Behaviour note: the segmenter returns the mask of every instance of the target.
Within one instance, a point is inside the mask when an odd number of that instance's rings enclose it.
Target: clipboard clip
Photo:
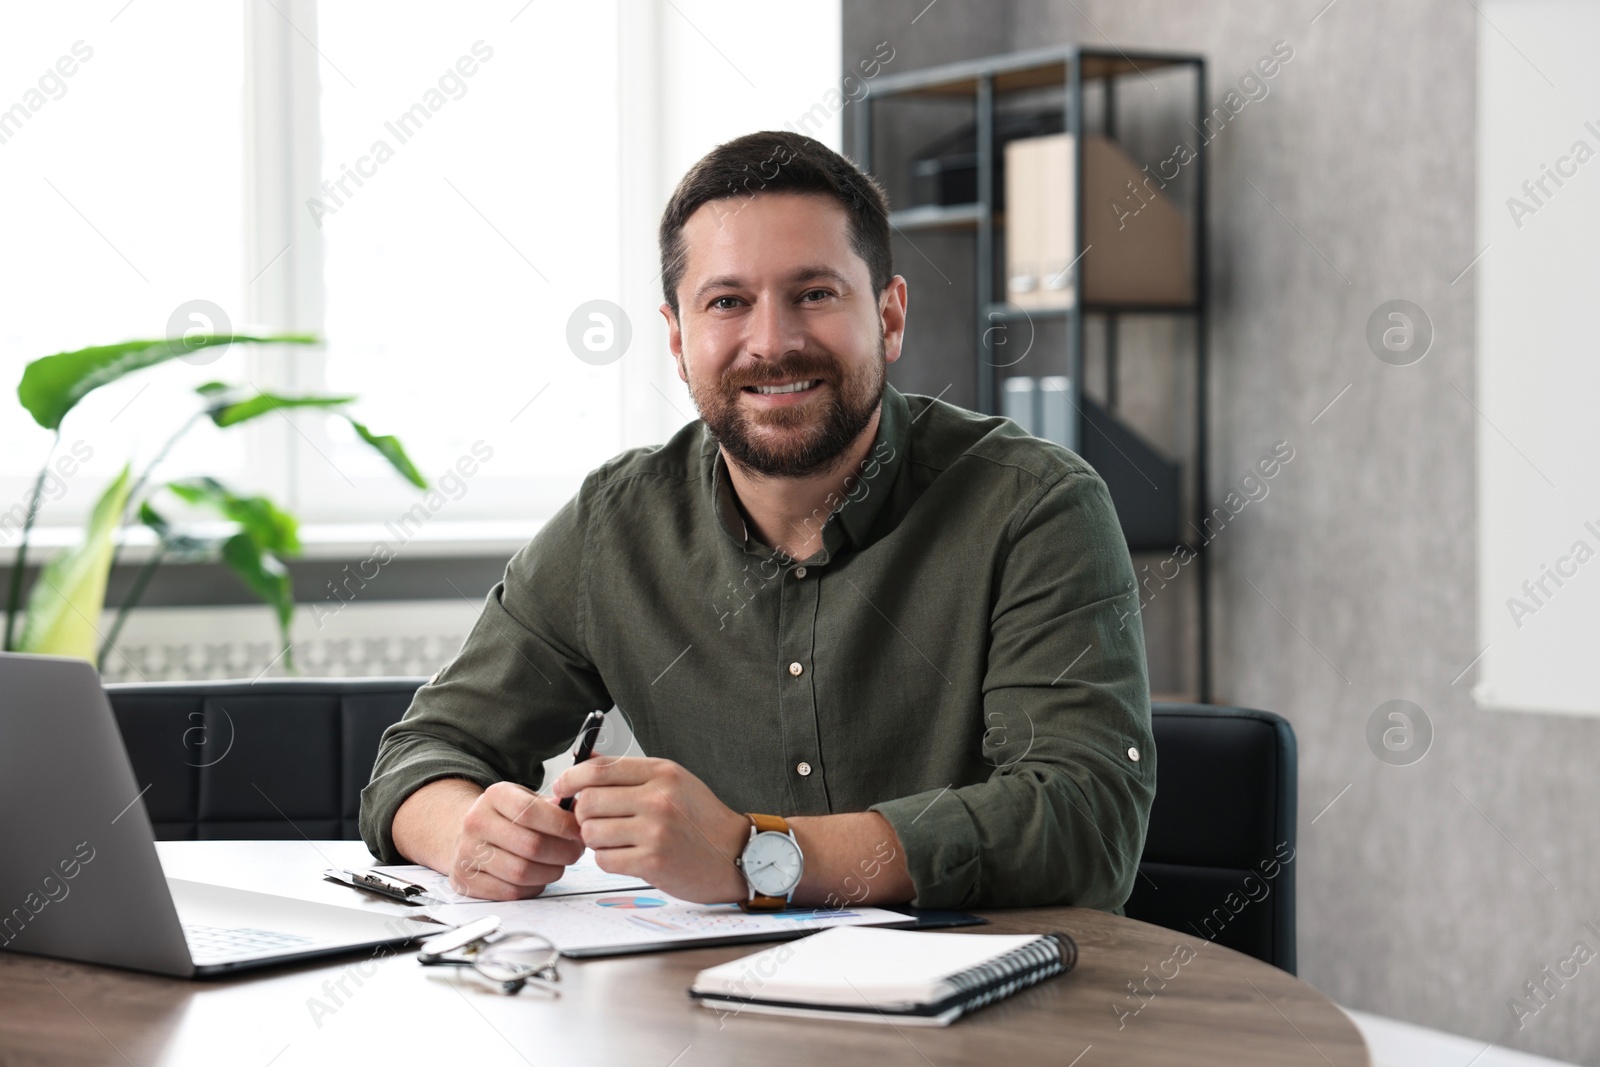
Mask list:
[[[329,868],[322,873],[325,878],[396,901],[414,906],[420,906],[427,901],[425,887],[373,871],[354,871],[338,868]]]

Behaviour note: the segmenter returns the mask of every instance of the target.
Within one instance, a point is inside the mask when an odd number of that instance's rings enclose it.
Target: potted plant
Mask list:
[[[399,474],[421,490],[429,487],[396,437],[374,433],[349,413],[356,396],[284,395],[213,381],[196,388],[196,411],[165,442],[136,477],[129,462],[108,485],[92,509],[81,541],[47,562],[24,600],[24,578],[30,539],[65,417],[92,391],[129,375],[210,347],[238,344],[316,344],[319,338],[305,334],[190,333],[180,338],[131,341],[58,353],[28,363],[17,389],[18,399],[37,424],[54,433],[51,449],[26,501],[26,516],[6,595],[3,649],[81,657],[100,665],[113,648],[120,630],[159,566],[169,560],[220,559],[254,595],[274,609],[287,668],[293,669],[289,632],[294,606],[292,583],[284,561],[299,554],[298,521],[266,496],[240,493],[207,475],[163,482],[152,478],[175,444],[204,419],[224,429],[273,413],[298,408],[316,408],[346,418],[360,438],[377,451]],[[99,624],[108,578],[122,547],[119,531],[136,524],[148,527],[155,536],[155,546],[118,607],[115,621],[103,633]],[[228,524],[224,534],[204,534],[167,518],[167,498],[216,514]]]

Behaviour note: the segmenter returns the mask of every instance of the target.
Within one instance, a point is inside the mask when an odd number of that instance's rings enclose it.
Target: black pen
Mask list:
[[[573,766],[577,765],[591,758],[605,715],[605,711],[595,710],[588,715],[580,729],[577,740],[577,744],[573,754]],[[559,807],[566,811],[571,811],[575,802],[575,795],[561,799]]]

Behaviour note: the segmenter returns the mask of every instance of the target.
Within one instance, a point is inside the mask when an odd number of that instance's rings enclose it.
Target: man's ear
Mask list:
[[[880,322],[883,333],[885,363],[891,363],[897,360],[901,354],[906,322],[908,295],[907,283],[902,276],[897,275],[892,278],[880,297]]]
[[[674,359],[680,380],[688,382],[684,361],[681,325],[670,304],[662,303],[659,309],[668,326],[669,349]]]

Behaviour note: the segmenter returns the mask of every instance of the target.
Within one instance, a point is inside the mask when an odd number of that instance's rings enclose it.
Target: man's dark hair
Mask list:
[[[765,131],[745,135],[718,146],[692,166],[677,186],[662,215],[659,236],[664,296],[675,314],[679,312],[677,290],[685,268],[683,229],[688,218],[704,204],[723,200],[738,201],[727,209],[731,215],[744,201],[762,193],[797,193],[830,196],[847,210],[852,249],[867,263],[874,291],[881,294],[894,276],[886,195],[878,183],[849,160],[811,137],[785,131]]]

